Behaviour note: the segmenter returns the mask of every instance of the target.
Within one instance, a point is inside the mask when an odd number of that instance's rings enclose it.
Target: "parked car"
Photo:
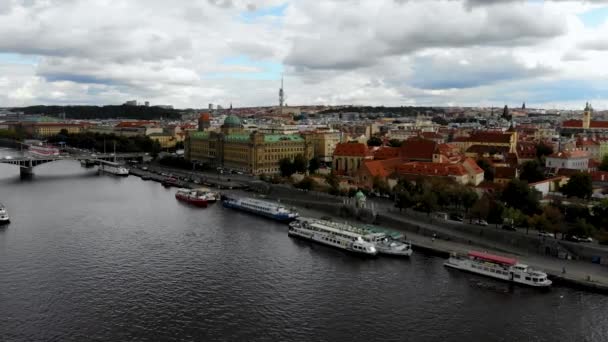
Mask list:
[[[487,221],[480,219],[481,220],[477,220],[473,221],[474,224],[482,226],[486,226],[488,225]]]
[[[516,231],[518,230],[512,225],[508,224],[503,224],[502,227],[503,230]]]
[[[538,233],[538,236],[541,237],[546,237],[555,238],[555,235],[553,233],[545,232],[546,231],[542,231]]]
[[[568,241],[575,242],[588,243],[593,242],[593,239],[589,237],[585,236],[579,236],[581,237],[574,235],[568,235],[564,238]]]
[[[453,213],[449,215],[449,219],[453,221],[463,222],[463,216],[459,214],[458,214]]]

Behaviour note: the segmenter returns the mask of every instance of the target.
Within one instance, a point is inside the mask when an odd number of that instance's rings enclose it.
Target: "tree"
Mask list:
[[[547,230],[555,234],[563,232],[563,216],[560,211],[556,208],[548,205],[543,208],[543,215],[546,219],[548,223]],[[564,235],[562,234],[562,239]]]
[[[586,173],[581,173],[579,172],[571,176],[567,184],[561,188],[561,192],[565,195],[569,197],[576,197],[585,199],[591,197],[593,191],[592,186],[592,180],[590,175]]]
[[[600,203],[596,205],[592,208],[594,225],[599,228],[600,227],[606,230],[608,229],[608,197],[607,199],[603,199]]]
[[[474,218],[487,220],[489,212],[490,212],[490,203],[489,199],[485,196],[483,197],[478,199],[472,207],[471,210],[471,218],[476,217]]]
[[[568,231],[569,234],[578,236],[579,237],[589,237],[595,235],[596,230],[594,226],[586,221],[585,219],[579,219],[576,223],[573,228]]]
[[[545,179],[544,173],[544,169],[537,160],[526,161],[522,166],[522,172],[519,179],[526,181],[530,183],[534,183]]]
[[[553,147],[545,143],[542,142],[536,145],[536,155],[539,160],[543,157],[549,155],[553,154]]]
[[[434,192],[429,191],[425,191],[425,192],[419,195],[416,200],[418,209],[429,214],[437,209],[437,197]]]
[[[296,184],[295,185],[296,188],[298,188],[306,190],[312,190],[314,186],[314,180],[310,177],[306,176],[308,177],[304,177],[301,181]]]
[[[413,206],[414,202],[414,200],[410,192],[404,189],[404,190],[399,191],[396,195],[396,199],[395,206],[400,209],[400,210],[409,208]]]
[[[401,147],[403,143],[403,141],[396,139],[390,139],[389,141],[389,145],[392,147]]]
[[[378,176],[373,177],[373,184],[372,186],[374,190],[381,194],[387,194],[390,192],[390,188],[386,180],[385,180]]]
[[[294,172],[305,173],[307,169],[307,161],[303,154],[298,154],[294,159],[292,165],[293,163],[293,168]]]
[[[379,137],[375,136],[373,136],[367,141],[367,145],[370,146],[380,146],[384,143],[382,141]]]
[[[495,171],[494,169],[487,160],[483,159],[479,159],[478,161],[477,159],[477,163],[480,168],[484,170],[484,180],[490,181],[494,181]]]
[[[599,170],[604,171],[608,171],[608,155],[605,155],[602,160],[599,167]]]
[[[506,186],[501,195],[501,200],[508,206],[519,210],[528,215],[533,215],[538,211],[540,198],[539,192],[529,187],[527,182],[521,180],[513,179]]]
[[[520,227],[526,225],[527,218],[525,214],[518,209],[512,208],[505,208],[502,215],[503,219],[503,222],[510,224],[516,227]]]
[[[503,218],[503,214],[505,210],[504,206],[501,202],[494,200],[493,199],[490,203],[487,218],[488,223],[498,225],[503,223],[504,222]]]
[[[320,167],[320,163],[317,157],[314,157],[309,161],[308,168],[310,174],[314,174],[319,168]]]
[[[475,204],[478,199],[478,195],[472,189],[468,188],[464,188],[463,192],[461,194],[461,201],[463,205],[467,212],[468,212],[471,207]]]
[[[339,180],[337,176],[335,174],[331,173],[326,176],[326,181],[330,188],[329,193],[335,195],[339,194],[340,191],[339,186]]]
[[[279,166],[281,173],[282,177],[289,177],[296,172],[293,164],[290,158],[282,158],[279,162]]]

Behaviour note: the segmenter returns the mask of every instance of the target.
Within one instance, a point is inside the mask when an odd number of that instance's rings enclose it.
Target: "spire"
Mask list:
[[[283,114],[284,98],[283,78],[283,75],[281,75],[281,86],[279,90],[279,100],[280,114]]]

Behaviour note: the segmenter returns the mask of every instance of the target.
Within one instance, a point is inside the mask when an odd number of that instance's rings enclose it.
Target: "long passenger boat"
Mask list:
[[[312,221],[304,219],[299,219],[289,224],[288,235],[292,237],[296,237],[305,239],[361,255],[371,256],[375,256],[378,252],[373,243],[365,241],[362,235],[354,232],[333,227],[329,225],[325,224],[321,221]]]
[[[461,270],[485,276],[514,283],[526,285],[534,287],[549,287],[553,282],[547,278],[547,274],[543,272],[535,270],[526,265],[518,263],[516,259],[504,257],[476,251],[470,251],[466,256],[452,255],[444,265],[444,266]]]
[[[250,198],[235,198],[224,196],[222,196],[222,203],[224,207],[237,209],[265,217],[282,222],[290,222],[294,220],[299,216],[297,212],[277,203],[266,201]]]

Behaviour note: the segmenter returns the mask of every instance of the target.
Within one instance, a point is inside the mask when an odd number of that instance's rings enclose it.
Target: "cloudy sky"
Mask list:
[[[524,101],[530,106],[550,108],[582,108],[588,99],[597,108],[608,109],[608,1],[471,0],[65,0],[0,0],[0,107],[39,104],[118,104],[131,99],[181,107],[205,107],[210,103],[239,107],[277,104],[281,74],[285,74],[286,102],[291,105],[317,104],[425,105],[519,106]]]

